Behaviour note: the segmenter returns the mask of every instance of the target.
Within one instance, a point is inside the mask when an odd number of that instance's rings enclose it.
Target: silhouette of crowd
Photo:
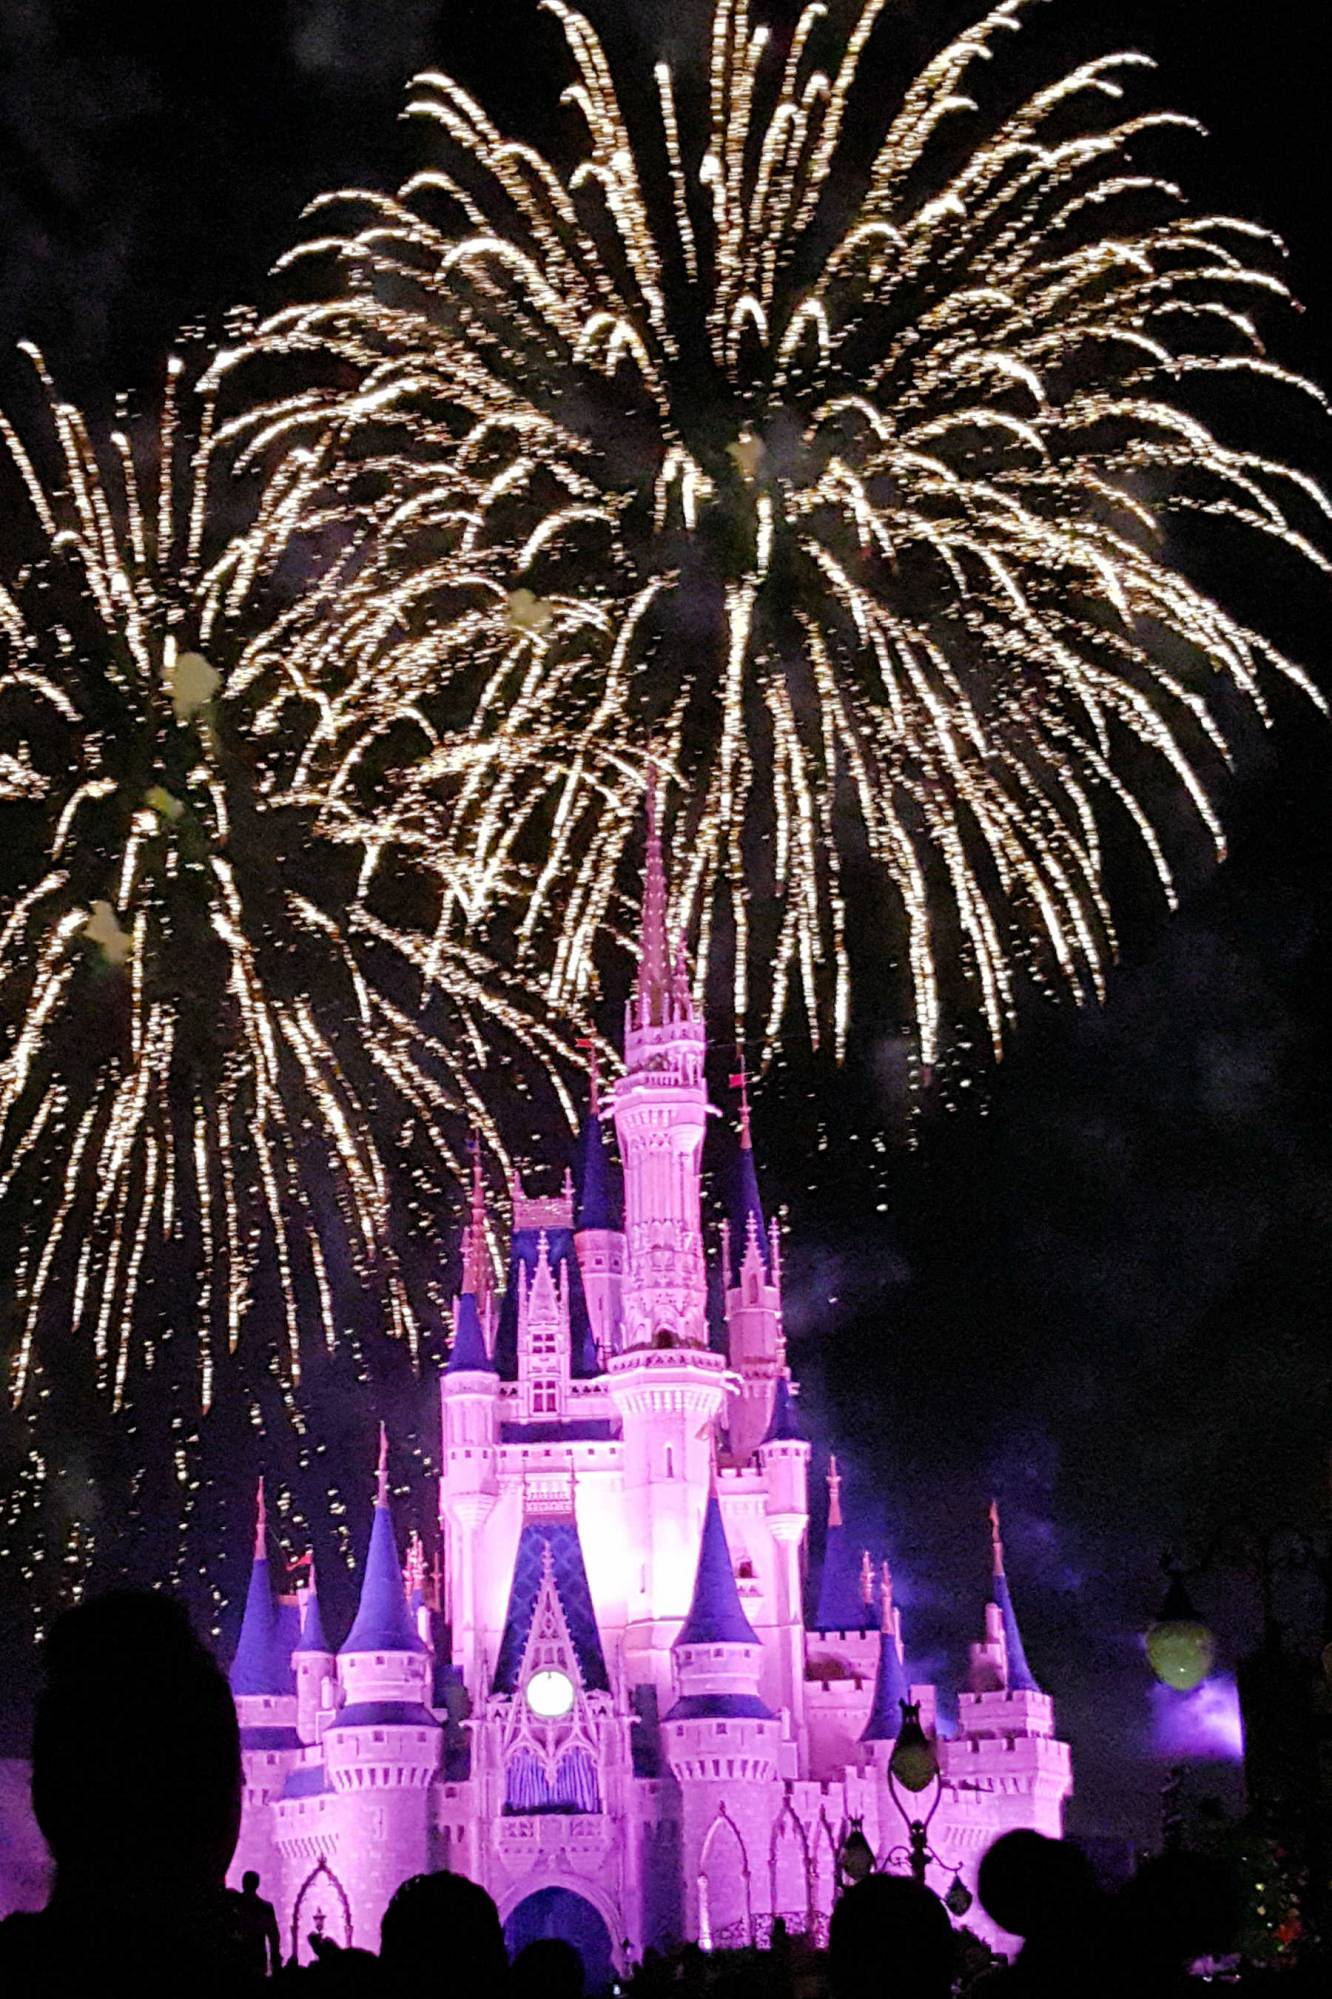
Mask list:
[[[556,1938],[530,1943],[509,1963],[496,1905],[482,1887],[449,1871],[420,1875],[401,1884],[383,1917],[378,1954],[310,1935],[305,1965],[284,1961],[276,1916],[252,1871],[236,1893],[225,1886],[241,1823],[242,1762],[235,1710],[226,1679],[176,1603],[126,1592],[82,1605],[52,1629],[34,1727],[32,1785],[35,1814],[56,1866],[47,1908],[0,1921],[0,1994],[5,1999],[82,1999],[108,1993],[233,1999],[267,1982],[318,1999],[422,1999],[433,1991],[468,1999],[584,1999],[584,1970],[576,1950]],[[1198,1991],[1190,1970],[1231,1950],[1238,1914],[1233,1882],[1217,1859],[1175,1850],[1149,1859],[1117,1894],[1106,1894],[1077,1846],[1017,1830],[999,1838],[982,1860],[977,1883],[981,1905],[995,1924],[1023,1942],[1013,1963],[997,1964],[979,1941],[955,1930],[939,1897],[909,1877],[874,1872],[845,1890],[834,1909],[824,1953],[776,1922],[768,1949],[707,1953],[691,1944],[669,1955],[650,1949],[626,1977],[629,1999],[1062,1999],[1183,1999]],[[1243,1975],[1230,1990],[1296,1999],[1330,1989],[1327,1964],[1308,1961],[1291,1973]]]

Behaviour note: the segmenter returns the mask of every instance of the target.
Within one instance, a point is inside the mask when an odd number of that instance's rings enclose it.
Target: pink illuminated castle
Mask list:
[[[661,847],[650,821],[639,978],[626,1018],[624,1069],[604,1110],[594,1097],[580,1143],[576,1184],[550,1199],[515,1188],[506,1290],[493,1294],[481,1183],[475,1183],[450,1359],[442,1379],[441,1598],[429,1604],[419,1548],[400,1562],[382,1464],[357,1618],[337,1649],[327,1639],[313,1582],[299,1607],[272,1599],[262,1527],[232,1678],[244,1733],[247,1807],[234,1873],[257,1867],[289,1940],[316,1930],[375,1946],[385,1902],[406,1875],[443,1865],[486,1885],[515,1944],[543,1933],[570,1936],[596,1976],[646,1948],[693,1936],[716,1946],[765,1937],[779,1914],[790,1929],[824,1932],[848,1830],[859,1825],[879,1864],[900,1865],[907,1824],[890,1796],[887,1767],[907,1698],[933,1734],[936,1690],[914,1683],[889,1575],[848,1548],[835,1459],[829,1462],[826,1547],[813,1617],[806,1617],[810,1458],[784,1348],[779,1240],[764,1218],[745,1104],[731,1220],[720,1232],[725,1345],[710,1337],[699,1177],[708,1116],[704,1038],[679,953],[672,952]],[[996,1516],[991,1594],[955,1733],[936,1743],[943,1786],[929,1828],[933,1885],[973,1884],[978,1859],[997,1833],[1022,1825],[1057,1835],[1071,1783],[1070,1756],[1026,1659],[1008,1588]],[[605,1132],[612,1123],[623,1168],[623,1214]]]

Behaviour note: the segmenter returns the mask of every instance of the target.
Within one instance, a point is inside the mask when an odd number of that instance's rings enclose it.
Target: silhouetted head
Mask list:
[[[1182,1968],[1199,1957],[1224,1955],[1232,1947],[1239,1916],[1239,1900],[1231,1870],[1213,1857],[1183,1851],[1162,1854],[1146,1860],[1116,1898],[1115,1910],[1122,1939],[1133,1960],[1161,1970]]]
[[[532,1941],[520,1950],[514,1960],[511,1973],[511,1992],[519,1999],[582,1999],[584,1988],[584,1971],[581,1957],[572,1944],[561,1938],[545,1938]]]
[[[980,1864],[977,1880],[978,1897],[984,1910],[1001,1929],[1026,1939],[1062,1934],[1081,1927],[1100,1899],[1092,1866],[1078,1847],[1022,1828],[1003,1834],[987,1851]]]
[[[871,1874],[845,1891],[833,1910],[829,1936],[829,1966],[836,1999],[874,1999],[889,1986],[895,1999],[946,1999],[951,1990],[955,1951],[953,1929],[940,1899],[931,1890],[904,1876]]]
[[[486,1890],[463,1876],[442,1870],[409,1878],[396,1890],[382,1918],[380,1960],[385,1972],[400,1986],[417,1977],[429,1984],[437,1983],[444,1964],[459,1990],[490,1996],[508,1978],[508,1961],[496,1905]]]
[[[177,1899],[221,1887],[240,1832],[242,1773],[237,1719],[228,1683],[179,1604],[163,1596],[122,1592],[92,1600],[63,1615],[53,1627],[42,1654],[45,1677],[34,1724],[32,1793],[35,1816],[55,1859],[59,1886],[119,1894]]]
[[[246,1870],[242,1876],[241,1887],[244,1894],[252,1896],[257,1894],[260,1883],[260,1877],[258,1873],[252,1870]]]

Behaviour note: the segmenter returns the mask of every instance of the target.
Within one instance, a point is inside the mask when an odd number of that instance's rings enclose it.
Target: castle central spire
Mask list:
[[[635,1010],[639,1027],[660,1026],[669,1018],[672,982],[668,934],[668,894],[658,818],[657,778],[655,769],[650,776],[646,799],[646,855],[642,911],[642,930]]]

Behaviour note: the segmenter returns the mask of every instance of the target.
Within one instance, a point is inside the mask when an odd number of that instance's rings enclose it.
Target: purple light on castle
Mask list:
[[[1206,1761],[1242,1764],[1244,1756],[1244,1736],[1238,1688],[1230,1676],[1215,1676],[1188,1694],[1182,1694],[1160,1684],[1151,1688],[1153,1747],[1157,1754],[1168,1760]]]
[[[804,1615],[810,1457],[782,1336],[782,1250],[764,1215],[744,1093],[729,1219],[721,1232],[726,1352],[710,1345],[700,1183],[706,1125],[705,1035],[671,931],[663,853],[650,808],[639,978],[625,1018],[624,1068],[603,1111],[595,1093],[563,1193],[539,1198],[515,1180],[507,1284],[492,1291],[483,1188],[476,1174],[449,1363],[441,1381],[441,1588],[433,1601],[418,1547],[401,1568],[382,1459],[358,1615],[337,1651],[325,1635],[313,1578],[299,1607],[274,1605],[262,1529],[233,1674],[246,1758],[246,1814],[232,1874],[256,1867],[294,1945],[313,1928],[375,1946],[383,1907],[402,1878],[430,1867],[453,1867],[487,1886],[513,1939],[560,1924],[595,1964],[692,1936],[718,1946],[766,1938],[774,1918],[822,1936],[837,1890],[837,1851],[856,1820],[881,1861],[904,1835],[885,1780],[904,1697],[933,1730],[937,1690],[913,1681],[889,1571],[847,1544],[836,1459],[827,1465],[827,1546],[812,1622]],[[994,1515],[991,1592],[954,1735],[938,1744],[944,1790],[930,1829],[940,1892],[959,1870],[968,1885],[990,1840],[1015,1825],[1058,1835],[1072,1782],[1069,1752],[1024,1652]],[[623,1184],[606,1140],[613,1123]]]

